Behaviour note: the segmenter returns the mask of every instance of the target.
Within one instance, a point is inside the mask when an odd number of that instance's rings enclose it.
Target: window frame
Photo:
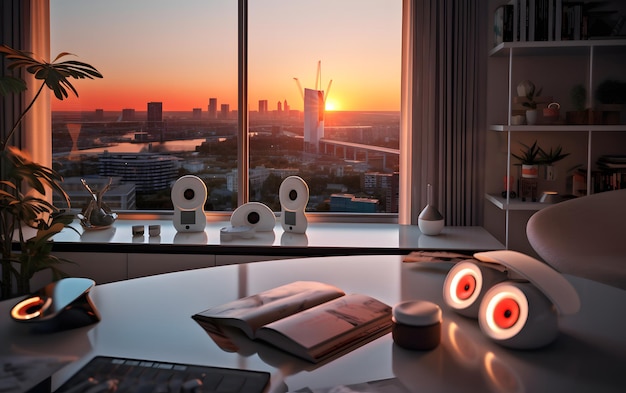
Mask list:
[[[371,213],[367,214],[343,213],[325,213],[319,212],[307,213],[310,222],[351,222],[374,223],[397,223],[401,225],[410,225],[412,214],[411,210],[412,190],[411,183],[414,158],[411,153],[412,139],[412,107],[414,22],[413,11],[415,0],[395,0],[402,1],[401,66],[400,148],[399,189],[399,213]],[[238,206],[247,203],[249,199],[249,134],[248,69],[248,0],[238,0],[238,107],[246,110],[238,109],[237,135],[238,147]],[[50,24],[48,23],[43,32],[31,18],[27,28],[31,33],[29,47],[36,47],[41,49],[40,53],[50,53]],[[35,136],[37,119],[50,119],[51,114],[50,99],[48,98],[37,108],[32,108],[31,117],[36,120],[27,124],[25,132]],[[151,219],[169,217],[174,211],[142,211],[121,211],[118,216],[123,219]],[[44,139],[44,144],[38,143],[38,149],[30,152],[36,160],[51,165],[52,140],[50,131],[50,137]],[[232,212],[208,211],[206,215],[209,221],[226,221]],[[48,16],[49,22],[50,0],[39,0],[34,8],[38,8],[38,12]],[[51,131],[51,121],[48,128]]]

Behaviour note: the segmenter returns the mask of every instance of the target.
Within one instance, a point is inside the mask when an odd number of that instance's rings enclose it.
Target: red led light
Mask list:
[[[456,296],[461,300],[466,300],[471,297],[474,292],[476,288],[476,279],[472,275],[466,274],[459,280],[457,285],[456,292]]]
[[[45,300],[38,296],[28,298],[19,303],[11,310],[11,314],[15,319],[22,320],[26,320],[40,315],[41,310],[45,304]]]
[[[497,326],[502,329],[506,329],[510,328],[518,321],[520,313],[520,306],[514,299],[510,298],[502,298],[496,305],[494,309],[494,321]]]

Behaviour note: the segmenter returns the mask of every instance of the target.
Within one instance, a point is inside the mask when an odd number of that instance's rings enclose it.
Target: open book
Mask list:
[[[229,326],[238,328],[250,338],[262,340],[290,353],[315,363],[356,347],[361,344],[388,331],[391,325],[391,307],[369,296],[358,294],[346,294],[336,287],[318,282],[298,281],[205,310],[191,317],[208,330],[219,331],[220,326]]]

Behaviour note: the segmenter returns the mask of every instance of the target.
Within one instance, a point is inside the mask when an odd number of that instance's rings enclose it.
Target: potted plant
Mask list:
[[[556,170],[553,164],[570,155],[570,153],[563,153],[561,145],[555,148],[551,148],[547,153],[543,148],[539,148],[539,154],[541,163],[545,166],[545,180],[556,180]]]
[[[518,85],[518,94],[526,98],[526,100],[522,102],[522,105],[527,108],[526,113],[526,121],[528,125],[532,125],[536,124],[537,120],[537,97],[541,95],[542,88],[537,89],[533,82],[529,80],[525,80]]]
[[[525,144],[520,142],[523,147],[520,155],[513,153],[511,153],[513,157],[517,158],[520,162],[522,168],[521,175],[524,178],[537,178],[538,174],[538,166],[540,162],[539,155],[540,151],[540,147],[538,145],[536,140],[531,146]]]
[[[61,100],[69,96],[68,90],[79,96],[69,79],[102,78],[101,74],[91,65],[73,60],[59,61],[70,53],[60,53],[52,63],[36,60],[32,54],[1,45],[0,52],[9,62],[7,71],[23,71],[32,74],[41,84],[31,101],[17,119],[0,144],[0,244],[1,260],[0,299],[30,293],[30,280],[36,272],[50,269],[55,280],[65,275],[57,265],[66,261],[51,254],[51,237],[73,222],[73,216],[58,209],[46,199],[47,191],[57,192],[63,196],[69,208],[69,198],[61,185],[62,177],[54,170],[31,160],[27,153],[10,144],[22,121],[45,87],[53,91],[55,96]],[[20,77],[1,75],[0,80],[0,95],[19,94],[27,89],[26,82]],[[14,251],[13,246],[14,242],[19,243],[19,251]],[[35,236],[29,237],[29,231],[34,231]]]
[[[575,110],[566,112],[566,123],[575,125],[594,124],[598,123],[600,121],[597,117],[597,113],[590,109],[586,108],[587,92],[585,86],[581,84],[576,84],[570,91],[570,98]]]

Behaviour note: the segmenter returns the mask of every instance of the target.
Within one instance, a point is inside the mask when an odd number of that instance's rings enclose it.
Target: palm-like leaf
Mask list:
[[[0,96],[4,96],[10,93],[19,93],[25,91],[27,88],[26,83],[21,79],[10,76],[0,76]]]
[[[8,146],[5,150],[0,152],[0,161],[6,169],[7,178],[16,180],[15,187],[21,182],[24,181],[32,188],[41,194],[46,194],[46,187],[50,187],[54,191],[60,194],[65,200],[69,207],[69,197],[61,185],[63,178],[59,173],[52,169],[34,162],[30,158],[26,153],[12,146]]]
[[[69,96],[68,89],[72,91],[77,98],[79,94],[67,78],[80,79],[87,79],[102,78],[102,76],[98,70],[89,64],[73,60],[58,62],[63,57],[72,55],[71,53],[65,52],[60,53],[51,63],[35,60],[32,54],[11,48],[3,44],[0,48],[0,52],[5,54],[6,59],[10,61],[8,69],[26,68],[26,71],[34,75],[36,79],[42,80],[60,101]]]

